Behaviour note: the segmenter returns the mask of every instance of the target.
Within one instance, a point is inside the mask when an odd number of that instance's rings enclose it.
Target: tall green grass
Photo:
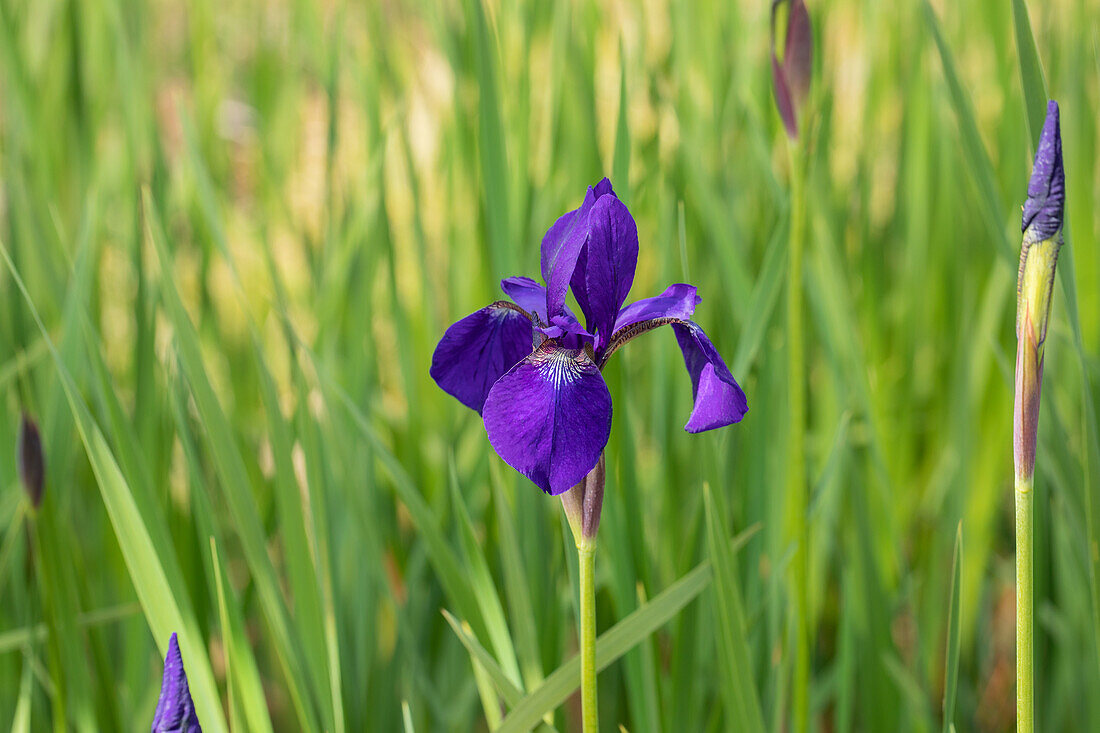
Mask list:
[[[770,93],[768,3],[665,0],[646,4],[488,2],[147,4],[77,0],[0,0],[0,682],[0,725],[19,730],[133,730],[150,723],[167,636],[176,630],[205,730],[577,730],[576,558],[559,508],[492,454],[477,416],[442,393],[427,376],[432,351],[446,324],[497,298],[500,277],[537,273],[541,233],[606,173],[637,217],[642,244],[634,298],[690,278],[704,297],[696,315],[747,390],[751,410],[741,426],[694,437],[682,432],[692,395],[671,333],[653,332],[618,354],[605,373],[616,403],[596,575],[600,717],[605,730],[783,730],[789,723],[793,658],[787,483],[787,221],[786,139]],[[816,32],[816,119],[805,134],[804,338],[808,549],[809,719],[812,730],[1011,730],[1014,716],[1011,407],[1016,229],[1044,96],[1060,101],[1068,191],[1067,235],[1047,352],[1036,487],[1036,714],[1041,731],[1100,728],[1097,553],[1100,462],[1095,414],[1100,346],[1098,6],[1084,1],[872,4],[841,0],[809,5]],[[48,461],[45,501],[34,513],[20,490],[13,452],[22,407],[38,418]]]

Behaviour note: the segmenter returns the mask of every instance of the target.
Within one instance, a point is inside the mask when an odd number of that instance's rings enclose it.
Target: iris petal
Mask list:
[[[594,187],[590,187],[580,207],[562,216],[550,228],[542,240],[541,265],[543,278],[547,285],[547,312],[552,317],[564,309],[566,295],[582,249],[588,237],[588,226],[589,214],[599,198],[613,192],[610,182],[605,177]]]
[[[677,318],[683,320],[690,320],[694,313],[695,307],[701,300],[697,294],[697,287],[687,284],[672,284],[658,296],[643,299],[630,304],[620,311],[614,325],[614,332],[643,321],[660,318]]]
[[[638,234],[635,222],[626,206],[613,195],[605,195],[597,200],[589,214],[589,235],[585,250],[586,314],[602,340],[607,340],[614,329],[617,315],[632,286],[638,258]],[[574,287],[575,295],[579,291]]]
[[[173,633],[170,640],[164,666],[162,686],[151,729],[152,733],[201,733],[201,729],[190,693],[181,655],[178,647],[177,636]]]
[[[524,315],[503,305],[493,304],[470,315],[450,326],[437,346],[433,355],[430,374],[442,389],[470,408],[481,413],[486,397],[494,383],[513,366],[532,351],[533,325]]]
[[[542,323],[549,323],[546,310],[546,287],[531,278],[520,276],[516,276],[501,280],[501,287],[511,300],[525,310],[539,318]]]
[[[673,323],[673,328],[684,357],[686,367],[692,379],[694,407],[684,430],[693,433],[702,432],[739,422],[748,411],[747,398],[707,336],[699,326],[691,322]]]
[[[564,349],[551,339],[496,381],[484,404],[483,418],[490,443],[502,459],[549,494],[559,495],[581,481],[596,464],[610,434],[612,409],[610,393],[597,367],[582,350]]]

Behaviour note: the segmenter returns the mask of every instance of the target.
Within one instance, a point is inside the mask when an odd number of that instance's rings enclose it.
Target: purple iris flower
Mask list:
[[[177,635],[173,633],[170,640],[164,666],[162,686],[151,729],[152,733],[201,733],[201,729],[191,696],[177,641]]]
[[[430,373],[442,389],[482,415],[489,441],[500,457],[550,495],[559,495],[580,482],[596,465],[611,433],[612,399],[601,372],[609,357],[628,340],[659,326],[672,325],[692,382],[695,404],[685,429],[692,434],[739,422],[747,411],[747,398],[703,330],[690,320],[699,301],[694,285],[672,284],[660,295],[623,306],[633,282],[638,254],[638,236],[635,221],[606,178],[589,189],[580,207],[558,218],[542,240],[541,269],[545,286],[527,277],[509,277],[500,284],[511,300],[496,302],[449,326],[434,353]],[[564,302],[571,288],[585,320],[583,325]]]

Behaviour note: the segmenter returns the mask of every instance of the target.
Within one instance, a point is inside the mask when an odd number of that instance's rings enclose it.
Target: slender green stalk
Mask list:
[[[596,733],[598,729],[596,649],[596,627],[594,581],[594,557],[595,543],[586,541],[578,544],[580,609],[581,698],[582,702],[582,730],[586,733]]]
[[[791,578],[793,593],[792,609],[795,640],[792,690],[791,729],[797,731],[806,730],[808,715],[809,659],[808,576],[808,529],[806,525],[805,422],[805,400],[802,285],[803,281],[803,247],[805,220],[804,201],[804,185],[801,162],[801,151],[797,140],[790,140],[788,146],[790,166],[790,201],[789,260],[787,300],[789,426],[788,449],[788,495],[787,507],[788,539],[795,543],[795,552],[791,565]]]
[[[1016,545],[1016,615],[1017,733],[1032,733],[1034,729],[1034,693],[1033,676],[1034,672],[1033,619],[1033,479],[1020,479],[1016,480],[1015,499]]]

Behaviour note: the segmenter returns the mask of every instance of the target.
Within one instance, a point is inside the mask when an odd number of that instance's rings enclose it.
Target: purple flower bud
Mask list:
[[[21,480],[33,506],[37,509],[42,502],[45,474],[45,462],[38,427],[32,418],[24,412],[22,419],[20,431],[17,442],[17,460],[19,473]]]
[[[1034,472],[1045,340],[1052,302],[1056,265],[1062,241],[1059,235],[1063,221],[1065,186],[1059,125],[1059,110],[1056,102],[1050,101],[1028,188],[1028,198],[1024,207],[1022,226],[1024,232],[1018,280],[1017,327],[1018,348],[1015,387],[1014,428],[1014,458],[1017,483],[1026,487],[1032,480]]]
[[[808,95],[812,71],[813,43],[812,29],[809,16],[803,0],[773,0],[771,15],[771,45],[773,81],[777,106],[790,138],[798,138],[798,115]],[[785,3],[789,4],[783,47],[783,59],[777,57],[777,40],[780,29],[776,29],[778,9]]]
[[[201,733],[201,729],[191,696],[177,640],[177,635],[173,633],[170,640],[164,666],[162,687],[151,729],[152,733]]]
[[[1065,180],[1063,164],[1058,105],[1054,100],[1049,100],[1047,114],[1034,161],[1032,174],[1028,186],[1028,196],[1024,206],[1021,229],[1030,241],[1037,242],[1053,238],[1062,227],[1065,195]]]

